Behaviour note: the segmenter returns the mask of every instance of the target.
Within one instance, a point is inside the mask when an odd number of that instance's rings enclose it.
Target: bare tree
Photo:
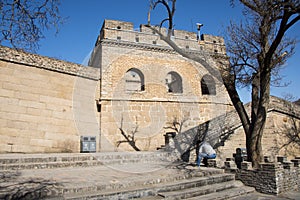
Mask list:
[[[243,13],[248,17],[244,24],[237,25],[232,23],[229,29],[229,35],[232,40],[228,43],[228,47],[230,55],[230,65],[225,58],[218,58],[222,67],[218,70],[206,63],[202,58],[189,54],[178,46],[171,39],[173,28],[173,18],[175,11],[176,0],[152,0],[149,8],[155,9],[156,6],[161,5],[165,7],[169,16],[162,21],[160,25],[156,27],[150,25],[150,18],[148,22],[149,27],[157,33],[168,44],[178,53],[185,57],[193,60],[199,63],[209,71],[214,77],[223,82],[242,123],[246,137],[246,144],[248,155],[248,159],[252,161],[253,167],[258,167],[258,163],[263,160],[261,141],[266,120],[269,103],[271,81],[277,84],[280,79],[280,68],[293,53],[296,41],[286,37],[286,32],[300,20],[300,4],[299,0],[238,0],[243,4],[245,9]],[[246,85],[252,88],[252,96],[251,113],[248,114],[240,98],[237,90],[239,85]],[[160,30],[164,23],[168,23],[168,32],[165,36]],[[234,0],[230,1],[234,4]]]
[[[63,21],[63,17],[60,17],[59,10],[60,0],[43,0],[39,1],[33,0],[1,0],[0,5],[0,16],[1,20],[0,25],[0,44],[6,44],[10,45],[14,48],[21,49],[34,52],[39,48],[39,41],[44,38],[43,30],[48,29],[54,27],[58,32],[59,25],[61,25]]]
[[[137,120],[136,118],[136,123],[134,128],[131,132],[130,134],[127,134],[123,127],[123,116],[121,119],[121,126],[119,127],[119,131],[120,129],[122,136],[126,139],[124,140],[117,141],[117,142],[116,146],[119,147],[120,145],[120,144],[124,143],[128,143],[135,151],[139,151],[141,150],[137,147],[136,142],[135,134],[138,132],[138,127]]]
[[[61,192],[62,188],[61,189],[61,184],[54,181],[44,179],[40,178],[25,178],[21,176],[21,172],[11,171],[0,171],[0,199],[20,200],[33,199],[60,199]]]
[[[229,35],[231,39],[228,46],[230,57],[229,75],[223,78],[224,83],[230,97],[240,117],[246,136],[246,144],[248,155],[248,159],[252,162],[254,167],[257,167],[259,162],[263,161],[262,148],[261,143],[269,105],[270,91],[272,80],[276,85],[280,75],[279,71],[281,67],[293,53],[296,41],[285,36],[288,29],[293,26],[296,22],[300,20],[300,5],[299,1],[295,0],[284,1],[280,0],[275,1],[273,0],[255,1],[251,0],[242,0],[240,1],[245,7],[244,14],[247,14],[248,18],[244,24],[236,25],[231,23]],[[240,98],[235,95],[237,89],[236,84],[244,84],[252,87],[252,96],[251,111],[250,115],[243,109],[235,105],[242,105]]]
[[[182,128],[185,122],[189,120],[187,119],[189,118],[185,117],[181,120],[180,120],[175,116],[171,122],[167,122],[167,126],[164,127],[164,129],[169,129],[173,130],[178,134],[180,134],[182,132]]]
[[[290,126],[284,125],[283,130],[281,130],[283,134],[287,137],[287,142],[284,144],[283,144],[281,148],[288,147],[286,146],[292,145],[297,146],[298,149],[300,149],[300,125],[299,118],[293,117],[295,116],[290,116],[288,120]]]
[[[296,97],[295,97],[291,94],[287,94],[284,96],[284,100],[285,98],[284,104],[287,110],[286,117],[283,122],[285,122],[282,127],[278,128],[275,132],[281,136],[284,142],[280,148],[281,149],[285,149],[287,152],[289,148],[290,149],[296,148],[296,149],[300,150],[300,117],[299,108],[297,104],[295,102],[293,103],[291,102],[295,101]]]

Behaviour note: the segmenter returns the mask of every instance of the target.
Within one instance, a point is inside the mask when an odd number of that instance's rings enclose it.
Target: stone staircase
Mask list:
[[[20,189],[15,190],[20,184],[25,191],[21,191],[22,194],[26,194],[30,191],[34,191],[31,195],[32,199],[119,199],[223,199],[227,199],[253,192],[254,188],[246,187],[240,182],[235,180],[235,175],[224,173],[223,169],[201,167],[200,169],[189,164],[177,161],[172,161],[172,157],[169,153],[157,151],[155,152],[135,152],[131,153],[125,152],[99,153],[75,154],[14,154],[0,155],[0,172],[6,176],[10,173],[14,173],[18,172],[19,175],[0,183],[0,199],[23,199],[15,194],[14,198],[8,198],[10,194],[17,190],[20,194]],[[43,180],[42,183],[54,183],[46,185],[48,187],[40,187],[31,183],[35,180]]]
[[[114,199],[118,200],[125,199],[194,199],[226,199],[254,192],[254,189],[249,187],[244,186],[241,182],[235,181],[233,175],[213,174],[213,175],[201,177],[194,176],[186,179],[178,180],[163,181],[159,183],[148,185],[145,183],[137,184],[133,186],[120,189],[111,189],[111,190],[91,192],[91,191],[86,192],[74,193],[69,193],[66,189],[65,194],[63,199],[105,199],[109,200]]]
[[[155,152],[118,152],[96,153],[76,153],[68,154],[70,153],[52,154],[0,154],[0,170],[13,170],[36,169],[62,168],[69,167],[86,167],[106,165],[116,165],[129,163],[170,162],[171,154],[166,152],[160,151]]]

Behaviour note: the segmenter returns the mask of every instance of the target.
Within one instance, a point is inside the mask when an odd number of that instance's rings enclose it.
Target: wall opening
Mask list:
[[[168,73],[166,79],[166,83],[168,87],[168,92],[173,93],[183,93],[182,80],[181,76],[177,73],[173,71]]]
[[[208,75],[204,75],[201,80],[201,85],[202,95],[216,95],[216,90],[215,81],[214,81],[212,76]]]
[[[138,69],[134,68],[132,68],[128,70],[125,75],[125,85],[126,91],[130,92],[137,91],[144,91],[145,89],[144,80],[144,76],[142,72]]]

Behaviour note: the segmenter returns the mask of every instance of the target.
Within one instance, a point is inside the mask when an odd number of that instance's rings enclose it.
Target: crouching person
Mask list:
[[[197,166],[200,167],[201,161],[203,157],[203,162],[206,167],[208,164],[207,159],[215,159],[216,157],[216,153],[215,151],[209,143],[204,141],[204,142],[201,143],[199,149],[197,160]]]

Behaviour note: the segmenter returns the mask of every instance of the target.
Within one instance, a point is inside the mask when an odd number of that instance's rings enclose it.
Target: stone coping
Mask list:
[[[100,78],[100,69],[69,62],[56,59],[36,54],[30,53],[20,50],[13,49],[8,47],[0,46],[0,60],[1,60],[13,63],[25,65],[30,67],[34,67],[44,69],[58,72],[72,75],[90,79],[95,80],[99,80]]]

